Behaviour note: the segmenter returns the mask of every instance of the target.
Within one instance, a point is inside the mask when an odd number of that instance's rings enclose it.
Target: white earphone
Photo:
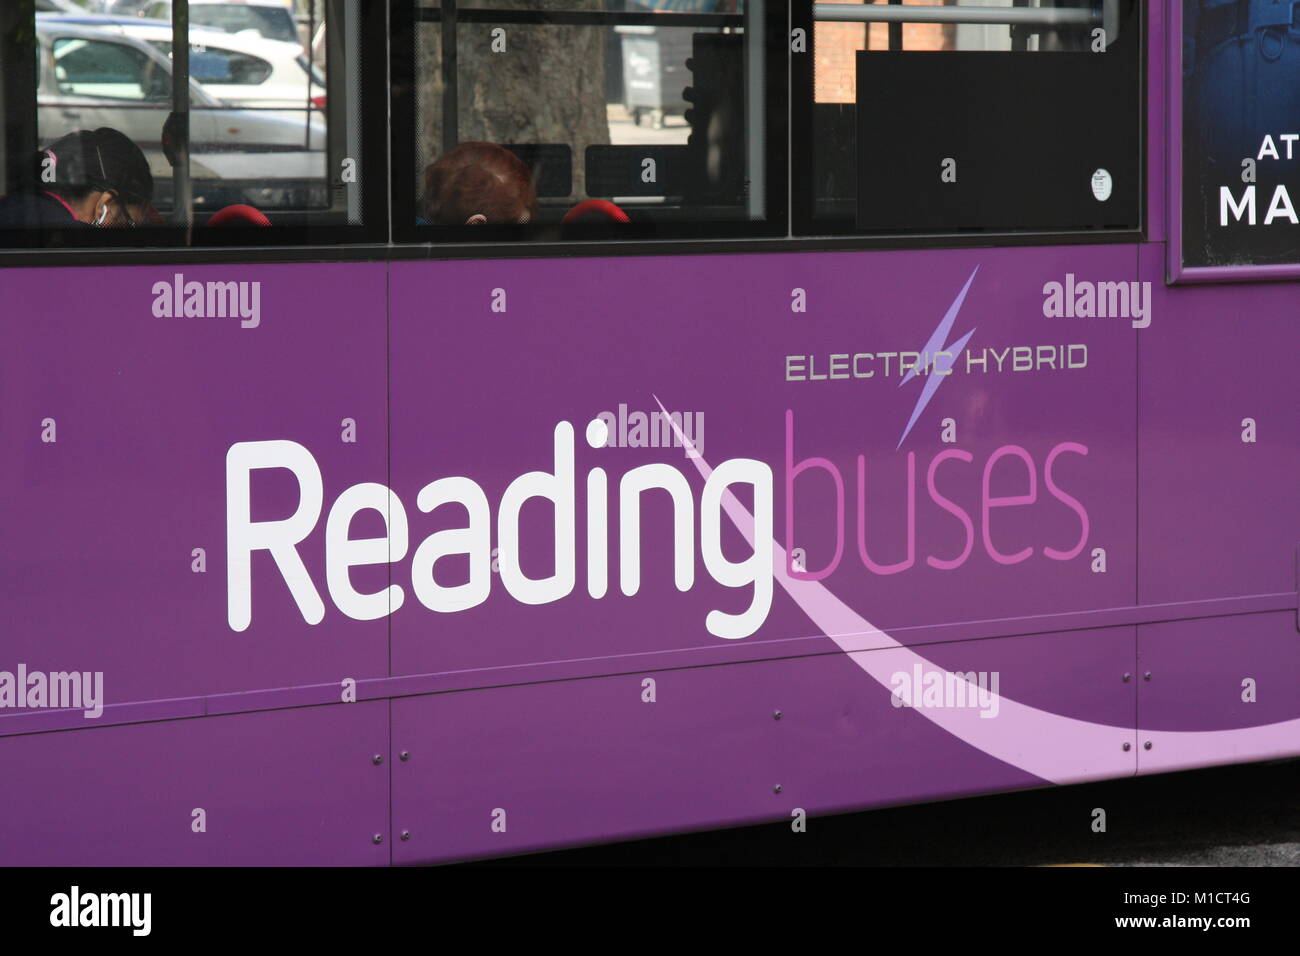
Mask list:
[[[101,207],[101,211],[98,218],[93,225],[102,225],[106,217],[107,213],[107,204]]]

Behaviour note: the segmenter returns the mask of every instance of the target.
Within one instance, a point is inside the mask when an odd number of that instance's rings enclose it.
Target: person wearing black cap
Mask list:
[[[144,154],[135,143],[119,131],[105,127],[93,131],[83,130],[66,135],[35,154],[35,190],[12,193],[0,199],[0,228],[86,226],[112,227],[140,225],[152,217],[153,178]]]

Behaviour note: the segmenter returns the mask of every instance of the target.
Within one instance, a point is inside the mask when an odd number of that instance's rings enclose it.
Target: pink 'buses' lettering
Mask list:
[[[1053,478],[1052,467],[1057,457],[1067,451],[1086,456],[1088,452],[1087,446],[1072,442],[1057,444],[1049,454],[1044,464],[1044,482],[1051,494],[1064,503],[1079,516],[1081,527],[1080,537],[1076,545],[1068,551],[1059,551],[1049,546],[1044,546],[1044,554],[1049,558],[1061,561],[1071,560],[1083,550],[1089,535],[1089,519],[1086,509],[1076,498],[1060,490]]]
[[[837,467],[825,458],[810,458],[802,460],[796,467],[793,461],[793,451],[794,417],[793,410],[786,410],[786,472],[785,481],[786,537],[785,542],[787,573],[799,580],[817,581],[829,576],[838,567],[844,549],[844,520],[845,512],[843,479]],[[819,571],[796,570],[793,560],[794,543],[794,482],[800,473],[810,468],[821,468],[829,474],[834,482],[836,495],[836,546],[833,558]]]
[[[1037,499],[1037,482],[1033,459],[1023,447],[1008,444],[996,450],[989,458],[983,470],[982,499],[982,530],[985,547],[990,557],[999,564],[1009,565],[1019,563],[1029,558],[1034,551],[1030,545],[1014,554],[1003,554],[996,549],[992,541],[990,515],[991,509],[1033,504]],[[1029,479],[1029,492],[1023,495],[993,497],[990,493],[990,479],[994,466],[1000,459],[1013,454],[1024,462]]]
[[[857,540],[859,555],[866,567],[876,574],[887,575],[898,573],[912,567],[915,557],[916,535],[915,452],[909,452],[907,458],[907,516],[906,521],[907,555],[903,560],[888,565],[880,564],[872,559],[866,544],[866,516],[867,512],[866,487],[866,457],[859,454],[857,465],[857,503],[858,507]]]
[[[935,474],[939,466],[943,461],[954,458],[969,463],[973,461],[973,457],[970,453],[960,449],[946,449],[934,457],[927,471],[927,488],[932,500],[944,510],[956,516],[962,524],[966,534],[966,544],[958,557],[954,559],[941,559],[934,556],[927,556],[927,564],[939,570],[953,570],[961,566],[971,554],[975,539],[973,522],[965,510],[941,494],[937,489],[935,482]]]
[[[835,463],[823,457],[809,457],[795,464],[793,411],[787,410],[785,425],[785,480],[787,569],[792,577],[802,580],[821,580],[836,571],[842,557],[846,521],[841,472]],[[857,457],[856,532],[857,551],[863,566],[874,574],[885,576],[908,570],[915,565],[917,544],[916,455],[910,451],[906,457],[905,512],[897,495],[878,495],[869,503],[867,474],[872,465],[863,454]],[[980,539],[989,558],[998,565],[1012,566],[1030,559],[1036,550],[1030,543],[1011,553],[1001,551],[994,541],[993,510],[1037,505],[1038,501],[1038,469],[1032,453],[1019,445],[1004,445],[991,452],[980,472]],[[816,571],[798,571],[790,554],[796,543],[796,501],[793,481],[803,471],[815,468],[827,471],[836,487],[836,550],[830,562]],[[951,448],[938,452],[926,467],[926,488],[933,504],[957,519],[965,532],[965,542],[956,557],[925,556],[927,566],[940,570],[954,570],[964,565],[973,551],[976,535],[972,514],[938,489],[936,477],[941,464],[952,459],[971,465],[976,457],[966,450]],[[1078,540],[1068,551],[1042,545],[1043,554],[1056,561],[1068,561],[1079,555],[1088,540],[1090,525],[1087,510],[1081,501],[1059,488],[1051,470],[1058,457],[1066,452],[1088,455],[1087,446],[1070,441],[1053,446],[1043,463],[1043,480],[1049,493],[1078,516],[1081,528]],[[905,513],[905,556],[891,564],[879,561],[868,548],[868,524],[877,525],[881,517]],[[1029,483],[1024,493],[1007,495],[993,493],[993,473],[998,464],[1009,457],[1021,461]],[[964,470],[952,472],[970,482],[976,474]],[[1009,480],[1010,461],[997,470]],[[869,507],[873,518],[868,521]]]

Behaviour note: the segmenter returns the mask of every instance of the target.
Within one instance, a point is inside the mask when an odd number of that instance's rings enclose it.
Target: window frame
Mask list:
[[[1141,118],[1141,226],[1131,230],[994,234],[950,233],[891,235],[797,235],[791,230],[772,236],[668,238],[593,235],[590,239],[555,241],[429,242],[427,235],[412,242],[394,228],[390,185],[396,160],[413,154],[396,152],[398,108],[402,91],[391,85],[403,75],[392,50],[402,28],[401,7],[416,0],[361,0],[362,40],[367,51],[382,43],[385,56],[361,56],[359,84],[367,187],[362,201],[365,225],[338,227],[344,234],[327,235],[323,228],[303,229],[291,226],[259,231],[230,230],[206,246],[187,246],[183,230],[154,230],[155,245],[123,247],[119,237],[74,235],[94,230],[61,230],[43,245],[37,239],[38,230],[0,231],[0,267],[327,261],[333,262],[686,255],[779,252],[913,250],[972,248],[1136,244],[1147,240],[1149,201],[1148,162],[1149,136],[1164,134],[1151,128],[1148,112],[1150,43],[1148,3],[1141,3],[1143,41],[1140,52]],[[790,71],[790,29],[811,26],[811,0],[793,0],[783,8],[788,15],[780,57],[767,66],[777,64],[792,103],[811,101],[811,70],[806,97],[799,99],[797,71]],[[779,135],[780,151],[789,156],[798,150],[799,111],[785,111],[792,125],[769,126],[769,136]],[[15,5],[33,13],[34,0],[15,0]],[[7,133],[10,156],[15,154],[13,128]],[[386,126],[373,120],[386,118],[392,108],[395,121]],[[794,195],[793,170],[787,166],[787,183]],[[33,131],[36,108],[34,94],[30,107]]]
[[[687,220],[682,222],[634,223],[565,227],[563,240],[559,224],[538,224],[522,227],[475,227],[418,225],[414,222],[419,197],[414,184],[419,174],[392,177],[392,234],[394,243],[426,249],[435,258],[449,248],[486,249],[519,249],[517,254],[536,255],[525,250],[549,247],[568,249],[565,255],[582,255],[583,250],[637,242],[680,244],[708,240],[747,241],[788,238],[787,68],[785,2],[769,0],[764,23],[765,91],[765,217],[760,220]],[[441,16],[423,19],[417,11],[431,0],[393,0],[390,53],[392,99],[391,150],[395,169],[403,158],[416,156],[415,122],[417,103],[414,84],[418,22],[441,22]],[[656,14],[607,11],[517,11],[490,9],[472,21],[527,25],[553,23],[556,17],[587,20],[591,25],[612,25],[637,19],[649,19]],[[672,27],[674,14],[660,13],[664,26]],[[572,155],[573,164],[585,162],[584,155]],[[694,24],[677,22],[680,29]]]
[[[970,245],[1028,245],[1129,243],[1145,241],[1148,230],[1148,138],[1151,133],[1148,114],[1150,4],[1144,0],[1136,0],[1139,32],[1136,99],[1138,132],[1136,166],[1140,176],[1137,204],[1138,222],[1133,228],[1046,230],[962,230],[898,233],[818,230],[818,220],[810,214],[814,206],[813,110],[792,110],[791,117],[791,192],[794,211],[793,235],[821,241],[852,236],[866,248],[936,248]],[[791,71],[791,104],[813,104],[815,76],[810,54],[806,68]],[[815,25],[811,2],[797,4],[798,10],[792,12],[792,29],[805,29],[811,54]],[[941,51],[916,55],[943,56]]]
[[[1262,282],[1300,279],[1300,253],[1293,263],[1193,266],[1186,265],[1184,260],[1183,207],[1184,165],[1184,20],[1183,3],[1170,4],[1165,23],[1167,33],[1165,51],[1167,62],[1168,141],[1165,160],[1167,239],[1167,278],[1170,285],[1225,282]]]
[[[382,249],[388,241],[388,158],[386,142],[387,72],[384,57],[366,57],[358,50],[359,82],[355,84],[361,153],[358,164],[364,178],[360,201],[361,224],[312,223],[312,212],[293,211],[289,223],[258,231],[253,244],[248,229],[204,230],[202,246],[190,245],[194,228],[168,224],[129,232],[145,245],[123,245],[123,233],[116,230],[20,228],[0,229],[0,266],[130,262],[219,261],[247,257],[255,251],[257,260],[319,258],[322,250],[344,253],[340,258],[357,258],[358,249]],[[36,86],[30,90],[30,103],[23,101],[28,89],[15,83],[6,86],[5,116],[30,116],[30,129],[20,122],[7,122],[7,156],[35,155],[40,144],[37,121],[41,76],[57,86],[52,59],[53,38],[47,47],[34,38],[28,46],[19,30],[1,37],[5,57],[24,75],[29,65]],[[388,27],[386,3],[363,0],[358,5],[360,50],[387,39]],[[35,25],[35,0],[16,0],[4,22]],[[336,184],[337,172],[327,168],[326,189]],[[109,109],[123,100],[103,100]],[[339,113],[338,123],[346,123],[346,114]],[[160,111],[164,118],[170,110],[165,104]],[[43,55],[48,48],[51,62]],[[0,183],[0,193],[9,187]]]

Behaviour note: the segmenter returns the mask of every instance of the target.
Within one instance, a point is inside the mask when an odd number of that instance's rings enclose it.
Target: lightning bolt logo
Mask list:
[[[948,376],[944,373],[949,371],[963,352],[967,343],[977,329],[973,328],[957,342],[947,346],[943,344],[950,334],[955,321],[978,271],[977,266],[921,351],[932,355],[941,352],[946,354],[936,356],[933,362],[933,368],[927,379],[909,420],[896,448],[900,448],[920,416],[939,387]],[[901,381],[900,387],[904,386],[918,374],[914,366]]]

